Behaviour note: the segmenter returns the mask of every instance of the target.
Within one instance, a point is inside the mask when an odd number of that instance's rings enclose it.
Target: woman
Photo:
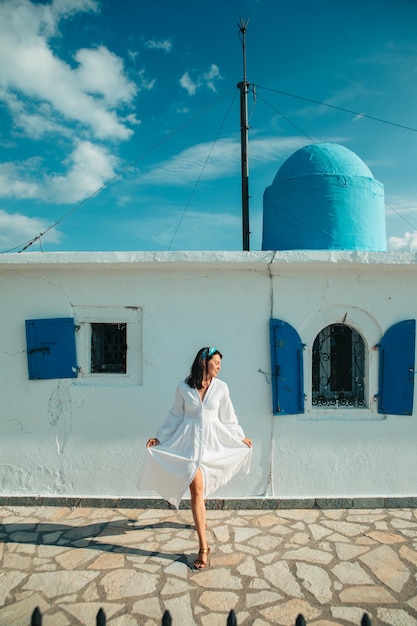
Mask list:
[[[209,563],[210,549],[207,544],[205,499],[212,493],[225,484],[238,472],[249,473],[252,443],[244,434],[238,423],[229,394],[228,386],[217,378],[221,367],[222,354],[214,347],[204,347],[199,350],[192,365],[190,375],[177,386],[174,403],[165,422],[159,429],[155,437],[148,440],[146,456],[138,488],[155,490],[177,508],[186,491],[190,489],[192,513],[199,541],[199,552],[194,564],[195,569],[204,569]]]

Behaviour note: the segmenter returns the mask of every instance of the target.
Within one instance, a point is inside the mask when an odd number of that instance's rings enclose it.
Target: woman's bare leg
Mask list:
[[[206,510],[204,498],[204,485],[202,471],[198,469],[194,478],[190,485],[191,503],[191,507],[196,530],[198,537],[200,550],[207,551],[208,548],[206,534]],[[196,562],[196,566],[198,566],[198,560],[201,564],[201,567],[205,567],[208,556],[208,552],[202,552]]]

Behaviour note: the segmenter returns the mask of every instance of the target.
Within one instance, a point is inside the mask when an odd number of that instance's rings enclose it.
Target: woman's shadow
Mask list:
[[[169,521],[140,525],[134,519],[122,519],[106,522],[100,522],[79,526],[46,522],[32,523],[0,523],[0,543],[15,543],[41,545],[53,545],[66,548],[77,549],[81,548],[117,554],[124,554],[132,556],[152,557],[165,559],[175,562],[183,563],[191,567],[189,560],[185,554],[165,553],[158,550],[150,550],[113,543],[107,540],[107,537],[124,535],[132,531],[164,529],[174,529],[183,530],[194,529],[193,525]]]

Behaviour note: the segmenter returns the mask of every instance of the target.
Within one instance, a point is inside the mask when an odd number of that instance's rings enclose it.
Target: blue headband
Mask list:
[[[205,360],[207,359],[211,356],[216,352],[217,352],[217,348],[215,347],[211,347],[213,348],[205,348],[202,353],[202,359]]]

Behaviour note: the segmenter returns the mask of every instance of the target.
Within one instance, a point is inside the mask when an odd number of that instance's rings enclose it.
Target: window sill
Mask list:
[[[297,415],[297,419],[301,421],[381,421],[387,419],[387,415],[378,413],[366,408],[355,408],[357,407],[345,408],[322,407],[318,408],[310,409],[303,414]]]
[[[136,386],[141,386],[141,382],[137,374],[135,377],[128,374],[103,374],[99,373],[83,374],[82,373],[75,379],[73,379],[73,384],[79,386],[113,387]]]

